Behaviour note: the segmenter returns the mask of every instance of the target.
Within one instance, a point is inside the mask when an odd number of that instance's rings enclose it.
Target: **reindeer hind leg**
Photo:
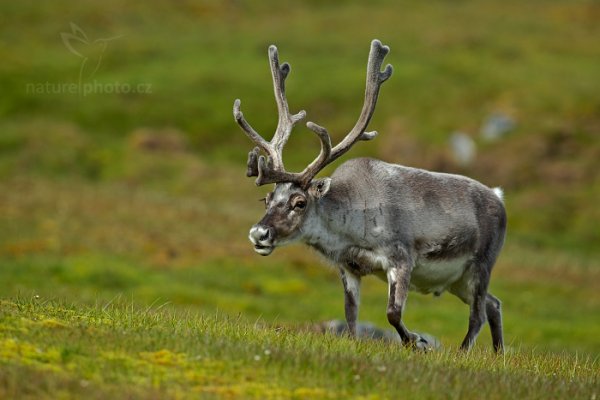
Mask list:
[[[470,306],[469,323],[468,330],[460,346],[461,350],[470,350],[474,344],[479,333],[487,318],[487,288],[489,281],[489,274],[476,263],[470,265],[461,279],[448,289],[449,291],[461,299],[466,304]]]
[[[486,311],[487,317],[491,332],[494,349],[497,353],[502,352],[504,348],[503,335],[502,319],[501,304],[500,300],[488,292],[486,299]]]
[[[460,347],[463,350],[470,350],[474,344],[479,333],[487,318],[486,311],[486,303],[487,293],[483,290],[478,290],[473,297],[473,300],[470,306],[469,325],[467,333]]]

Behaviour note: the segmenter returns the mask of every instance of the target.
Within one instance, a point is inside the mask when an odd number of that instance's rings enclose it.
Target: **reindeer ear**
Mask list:
[[[324,196],[328,192],[330,188],[331,178],[326,178],[316,179],[312,181],[308,189],[309,195],[313,197],[318,199]]]

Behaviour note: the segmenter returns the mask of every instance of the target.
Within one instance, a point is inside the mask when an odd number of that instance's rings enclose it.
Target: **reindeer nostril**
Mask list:
[[[265,240],[269,239],[270,235],[270,230],[268,229],[266,229],[264,233],[260,236],[259,240],[261,241],[265,241]]]

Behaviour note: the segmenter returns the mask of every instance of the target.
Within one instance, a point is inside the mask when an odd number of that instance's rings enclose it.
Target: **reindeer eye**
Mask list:
[[[297,200],[294,205],[294,209],[304,209],[306,206],[306,202],[303,200]]]

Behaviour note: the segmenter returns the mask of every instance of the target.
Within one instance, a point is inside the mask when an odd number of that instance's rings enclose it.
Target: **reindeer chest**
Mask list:
[[[383,272],[383,269],[376,265],[362,264],[357,264],[356,262],[350,261],[344,264],[345,269],[357,276],[363,276],[375,274],[380,271]]]
[[[356,247],[348,247],[344,252],[341,263],[345,269],[357,276],[376,275],[385,279],[385,272],[389,265],[389,260],[385,255],[373,250],[363,249]]]

